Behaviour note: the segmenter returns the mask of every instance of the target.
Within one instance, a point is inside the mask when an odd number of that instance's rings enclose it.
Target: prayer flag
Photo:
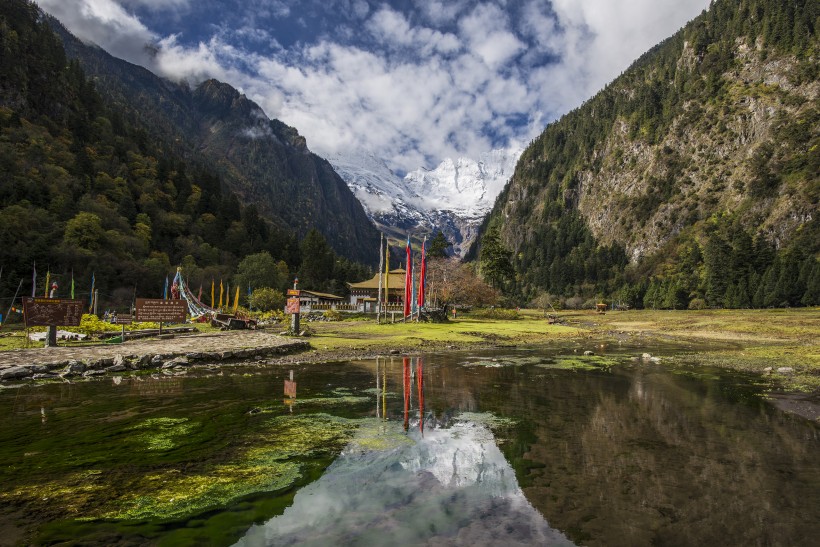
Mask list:
[[[51,269],[47,270],[47,275],[45,284],[45,288],[44,297],[48,298],[49,294],[50,278],[50,270]]]
[[[419,310],[424,306],[425,302],[426,271],[426,254],[425,250],[426,242],[426,237],[422,244],[421,261],[419,277],[417,306]]]
[[[212,277],[211,297],[210,307],[214,309],[215,302],[215,298],[214,294],[215,288],[215,282],[213,278]]]
[[[237,312],[239,304],[240,287],[237,284],[235,294],[233,310],[234,314]]]
[[[72,268],[71,286],[71,290],[70,294],[71,299],[74,299],[75,297],[75,285],[73,273],[73,269]]]
[[[95,274],[96,273],[92,272],[92,280],[90,293],[89,302],[89,312],[90,314],[93,310],[93,299],[95,284]]]
[[[219,305],[219,309],[221,310],[223,306],[223,293],[224,289],[222,280],[220,280],[220,292]]]
[[[36,297],[36,264],[35,262],[33,266],[32,285],[32,298]]]
[[[409,235],[408,236],[406,247],[406,268],[405,283],[404,306],[404,316],[405,318],[411,314],[412,286],[412,254]]]
[[[166,275],[164,290],[163,299],[168,299],[169,277]]]

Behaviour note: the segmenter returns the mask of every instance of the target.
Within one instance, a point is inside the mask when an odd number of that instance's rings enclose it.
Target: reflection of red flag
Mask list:
[[[417,363],[417,386],[419,401],[419,427],[423,437],[424,415],[424,403],[423,380],[423,361],[421,357],[419,357]]]
[[[408,357],[403,357],[403,376],[404,398],[404,428],[407,432],[409,425],[409,415],[408,417],[409,409],[410,383],[410,366]]]
[[[410,241],[409,236],[408,236],[406,248],[406,271],[405,284],[404,307],[404,316],[405,318],[411,314],[412,288],[412,261]]]
[[[424,305],[425,301],[426,267],[425,248],[426,238],[422,245],[421,258],[421,263],[420,267],[418,291],[417,304],[419,312]]]

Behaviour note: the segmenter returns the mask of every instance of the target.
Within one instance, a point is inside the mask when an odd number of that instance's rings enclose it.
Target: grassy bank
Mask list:
[[[310,332],[311,352],[291,358],[315,361],[342,360],[392,351],[409,352],[455,349],[492,345],[536,345],[565,340],[610,339],[622,341],[640,340],[644,343],[671,341],[684,342],[695,349],[674,359],[758,373],[770,379],[773,386],[795,391],[820,392],[820,308],[807,309],[664,311],[640,310],[600,314],[590,311],[567,311],[557,313],[560,324],[549,324],[543,312],[538,310],[521,310],[515,319],[491,319],[474,314],[461,314],[454,320],[443,323],[394,323],[378,324],[373,319],[359,318],[342,321],[302,323]],[[0,337],[0,350],[21,348],[25,345],[24,334],[20,332]],[[272,328],[284,330],[284,326]]]

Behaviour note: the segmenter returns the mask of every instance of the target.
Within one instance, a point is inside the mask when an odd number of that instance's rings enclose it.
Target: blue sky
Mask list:
[[[476,156],[495,148],[527,145],[551,121],[582,103],[629,66],[640,54],[670,35],[708,6],[707,0],[249,0],[39,0],[42,8],[62,21],[76,36],[171,79],[197,83],[210,76],[230,83],[260,105],[267,114],[297,128],[315,153],[374,152],[398,172],[437,165],[444,157]]]

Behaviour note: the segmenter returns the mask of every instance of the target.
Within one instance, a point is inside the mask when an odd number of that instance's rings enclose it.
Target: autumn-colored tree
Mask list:
[[[429,299],[435,305],[446,308],[453,305],[485,306],[495,304],[500,297],[500,293],[479,278],[470,264],[464,264],[455,259],[429,259],[427,273],[427,280]]]

